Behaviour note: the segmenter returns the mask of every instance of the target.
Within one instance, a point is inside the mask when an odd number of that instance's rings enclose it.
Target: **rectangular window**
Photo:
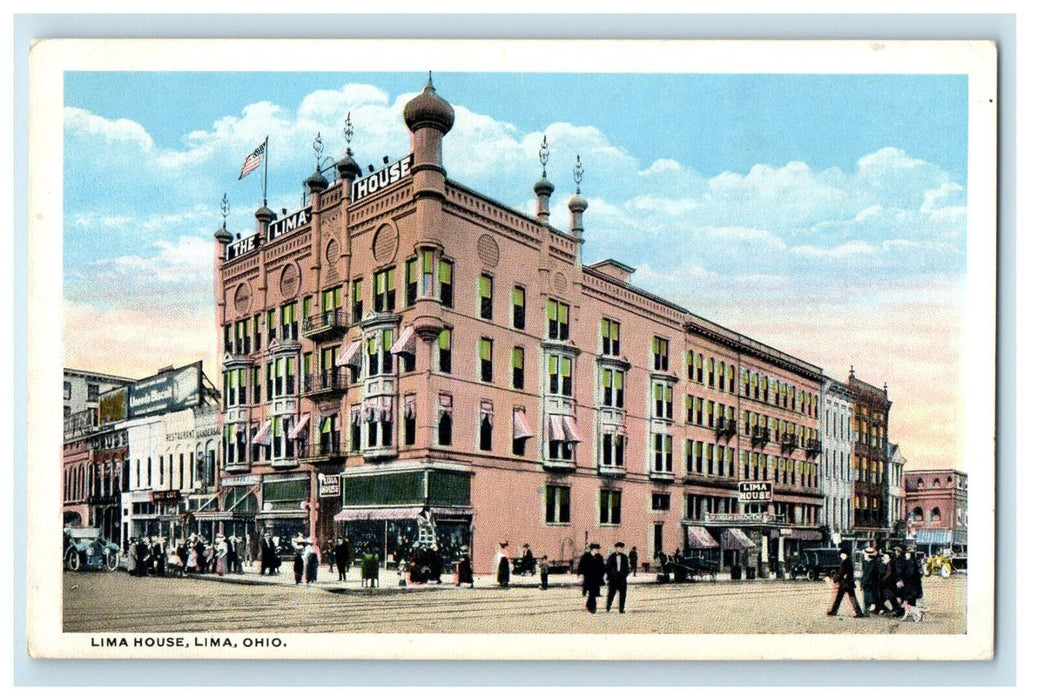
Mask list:
[[[405,262],[405,282],[406,286],[405,291],[405,302],[406,306],[411,306],[416,303],[418,290],[418,262],[417,258],[413,258]]]
[[[653,464],[652,469],[654,473],[669,474],[673,474],[672,451],[672,436],[665,434],[657,434],[653,434]]]
[[[441,394],[439,397],[439,418],[437,428],[437,438],[439,446],[450,446],[452,443],[452,396],[447,394]]]
[[[321,310],[326,313],[335,311],[341,308],[342,300],[342,288],[341,286],[323,291],[321,297]],[[304,303],[304,311],[306,306]]]
[[[395,285],[395,268],[389,268],[389,269],[377,272],[374,279],[374,305],[373,307],[376,312],[391,312],[395,310],[395,302],[396,298]]]
[[[452,309],[454,296],[453,291],[453,263],[441,259],[439,266],[439,270],[440,300],[443,306]]]
[[[603,525],[619,525],[621,522],[621,491],[602,489],[599,494],[599,523]]]
[[[363,314],[362,279],[357,279],[352,282],[351,292],[352,312],[352,323],[358,323],[363,319]]]
[[[440,372],[450,373],[451,371],[452,330],[445,328],[439,332],[438,345],[438,367]]]
[[[404,399],[404,418],[403,422],[404,428],[404,445],[414,445],[416,441],[416,395],[407,395]]]
[[[393,371],[393,356],[390,350],[393,344],[393,330],[388,328],[382,330],[381,337],[381,348],[380,346],[382,366],[381,368],[382,374],[391,374]]]
[[[670,495],[662,493],[652,493],[651,508],[654,511],[666,511],[670,510]]]
[[[512,324],[515,329],[525,329],[525,291],[523,287],[515,286],[512,292]]]
[[[492,340],[485,338],[481,338],[478,343],[478,350],[480,373],[480,379],[484,382],[493,382],[492,349]]]
[[[620,326],[619,322],[603,318],[601,322],[601,338],[602,342],[601,346],[603,355],[616,356],[620,355]]]
[[[566,356],[554,355],[548,355],[548,364],[549,393],[555,395],[572,396],[572,359]]]
[[[514,347],[512,353],[512,386],[516,389],[524,389],[524,349],[521,347]]]
[[[361,442],[361,414],[359,405],[353,405],[350,410],[350,447],[352,451],[356,452],[360,451],[362,447]]]
[[[625,460],[625,440],[624,436],[618,433],[606,432],[602,434],[601,443],[601,465],[604,467],[623,467]]]
[[[268,343],[277,338],[277,313],[275,309],[270,309],[266,311],[266,323],[268,338]]]
[[[479,449],[485,451],[492,451],[493,422],[492,405],[487,402],[483,402],[480,408],[479,441]]]
[[[254,314],[252,325],[254,344],[255,350],[258,352],[261,348],[262,337],[261,328],[262,314]]]
[[[654,371],[668,371],[668,340],[658,337],[654,337],[652,342],[653,362]]]
[[[548,338],[556,340],[567,340],[569,337],[569,305],[550,298],[547,302]]]
[[[673,404],[672,395],[673,389],[671,385],[662,383],[655,383],[653,388],[654,394],[654,417],[658,419],[672,420],[673,414]]]
[[[623,408],[624,404],[624,378],[625,374],[622,370],[609,368],[603,368],[602,373],[602,405],[608,407]]]
[[[478,283],[479,311],[480,318],[488,320],[492,320],[493,300],[493,279],[489,276],[484,274],[479,277]]]
[[[231,324],[226,324],[223,326],[224,344],[223,343],[224,353],[232,353],[233,351],[232,335]]]
[[[281,338],[284,340],[298,340],[298,324],[296,316],[296,303],[292,302],[281,307]]]
[[[570,488],[566,486],[548,484],[545,487],[545,520],[548,523],[559,524],[568,524],[570,521]]]
[[[64,394],[63,396],[64,400],[70,400],[71,398],[72,387],[71,382],[65,381],[63,385]]]

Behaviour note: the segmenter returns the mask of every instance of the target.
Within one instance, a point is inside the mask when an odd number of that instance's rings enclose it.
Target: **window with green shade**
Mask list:
[[[512,386],[516,389],[524,389],[524,349],[521,347],[514,347],[512,351]]]
[[[478,289],[480,318],[488,320],[492,319],[493,281],[490,276],[484,274],[479,276]]]
[[[453,307],[454,294],[453,291],[453,263],[442,259],[439,264],[439,272],[440,300],[443,306],[449,308]]]
[[[548,299],[547,304],[548,338],[556,340],[567,340],[569,337],[569,305],[554,299]]]
[[[525,329],[525,291],[523,287],[515,286],[512,292],[512,324],[515,329]]]
[[[492,340],[485,338],[481,338],[478,343],[478,353],[480,365],[480,379],[484,382],[493,382],[492,351]]]
[[[449,373],[451,372],[452,333],[450,329],[445,328],[440,331],[438,339],[438,366],[440,372]]]

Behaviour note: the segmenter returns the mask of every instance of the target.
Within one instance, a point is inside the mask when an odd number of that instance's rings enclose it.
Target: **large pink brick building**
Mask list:
[[[386,559],[433,538],[449,558],[471,545],[476,571],[489,571],[497,542],[526,543],[552,560],[571,561],[589,541],[635,545],[646,562],[657,550],[723,545],[725,562],[762,556],[764,566],[803,540],[819,540],[818,408],[822,369],[711,322],[631,285],[632,269],[613,259],[585,265],[582,259],[584,197],[569,200],[570,227],[560,231],[547,223],[553,187],[545,176],[533,186],[539,204],[533,216],[518,212],[447,178],[441,144],[453,125],[453,110],[430,83],[403,111],[413,147],[409,155],[365,177],[348,149],[331,184],[317,171],[305,181],[310,193],[307,207],[278,217],[264,205],[256,213],[256,232],[236,239],[223,227],[216,235],[215,256],[217,323],[222,341],[223,405],[222,508],[257,531],[268,529],[285,538],[300,531],[323,543],[340,534],[371,545]],[[762,500],[740,502],[740,485],[765,483]]]

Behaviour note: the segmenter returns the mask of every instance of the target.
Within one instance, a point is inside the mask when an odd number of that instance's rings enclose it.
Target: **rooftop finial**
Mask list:
[[[543,168],[542,173],[542,177],[546,178],[546,164],[547,164],[550,152],[548,146],[547,138],[545,134],[539,150],[539,158]]]
[[[344,123],[343,132],[347,146],[346,153],[350,155],[352,154],[351,149],[351,142],[354,132],[351,120],[351,113],[347,111],[347,116]]]
[[[851,363],[850,372],[850,377],[853,378],[854,376],[854,369],[852,364]]]
[[[224,193],[221,203],[221,211],[223,219],[223,228],[226,229],[226,224],[227,216],[229,212],[229,202],[226,193]]]
[[[312,146],[315,153],[317,164],[317,168],[319,171],[321,156],[324,148],[323,143],[320,132],[318,132]]]
[[[580,157],[577,153],[576,160],[576,164],[573,170],[573,177],[576,184],[576,194],[580,194],[580,185],[583,175],[583,167],[580,160]]]
[[[428,72],[428,81],[426,87],[434,92],[435,90],[432,79],[432,72],[430,69]]]

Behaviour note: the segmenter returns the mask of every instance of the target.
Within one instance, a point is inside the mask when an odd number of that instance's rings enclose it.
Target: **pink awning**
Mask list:
[[[360,508],[344,509],[334,516],[333,520],[337,522],[350,521],[379,520],[415,520],[420,514],[422,509],[418,507],[409,507],[405,508]]]
[[[717,548],[720,546],[704,527],[687,526],[687,538],[690,549],[710,549]]]
[[[513,438],[517,440],[532,437],[534,434],[531,426],[523,410],[515,410],[513,414]]]
[[[394,354],[403,353],[414,355],[416,352],[416,341],[413,326],[407,326],[401,332],[400,336],[390,348],[390,353]]]
[[[257,444],[270,445],[270,437],[272,420],[268,420],[251,440],[252,444]]]
[[[381,398],[380,405],[380,420],[384,422],[391,420],[393,407],[393,401],[392,397],[387,396]]]
[[[746,550],[757,549],[757,545],[748,538],[740,528],[729,528],[721,532],[721,544],[724,549],[739,550]]]
[[[558,415],[548,415],[548,425],[549,441],[565,441],[566,437],[564,432],[562,416]]]
[[[439,395],[439,407],[438,412],[440,419],[444,415],[452,415],[452,397],[448,395]]]
[[[404,416],[409,419],[414,418],[416,414],[416,397],[413,395],[409,395],[405,397]]]
[[[563,416],[563,430],[566,442],[575,443],[582,442],[582,438],[579,432],[574,418],[569,416]]]
[[[360,352],[362,345],[362,341],[353,341],[338,358],[335,364],[340,367],[345,366],[352,366],[359,367],[361,362]]]
[[[309,420],[309,414],[305,414],[300,421],[291,431],[289,435],[289,439],[298,439],[300,435],[307,425]]]

